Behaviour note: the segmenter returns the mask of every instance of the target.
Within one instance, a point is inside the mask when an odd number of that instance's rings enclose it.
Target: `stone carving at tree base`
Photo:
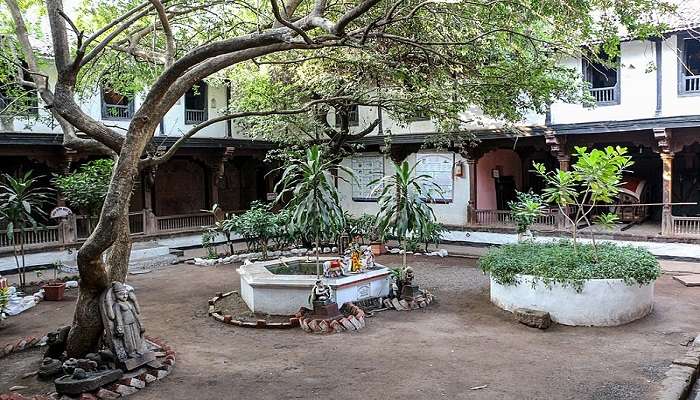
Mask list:
[[[123,375],[123,371],[119,369],[113,369],[102,371],[88,372],[80,368],[75,368],[71,375],[66,375],[54,381],[57,392],[62,394],[77,395],[95,390],[103,386],[119,380]]]
[[[111,351],[118,365],[128,371],[132,370],[155,360],[155,354],[145,348],[143,335],[145,331],[140,319],[140,308],[132,287],[120,282],[113,282],[111,286],[102,293],[100,302],[102,319],[105,329],[105,342]]]

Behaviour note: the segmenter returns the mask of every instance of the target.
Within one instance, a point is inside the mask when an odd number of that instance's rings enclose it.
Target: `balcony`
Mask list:
[[[206,110],[185,109],[185,124],[191,125],[192,124],[198,124],[203,122],[207,120],[207,114]]]
[[[611,87],[595,88],[590,89],[591,96],[595,99],[596,104],[602,105],[609,104],[616,104],[618,100],[616,94],[616,86]]]
[[[130,105],[103,104],[102,117],[105,119],[130,119],[132,114]]]
[[[688,93],[694,93],[692,94],[700,93],[700,75],[695,75],[685,76],[684,74],[682,83],[683,85],[683,92]]]

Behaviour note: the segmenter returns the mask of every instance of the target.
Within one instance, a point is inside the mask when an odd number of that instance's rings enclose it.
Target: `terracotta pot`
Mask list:
[[[42,286],[42,289],[44,289],[44,300],[49,301],[59,301],[63,300],[64,296],[65,288],[65,283],[61,282],[57,282],[55,283],[49,283]]]
[[[375,255],[379,255],[386,254],[386,248],[384,244],[384,243],[379,242],[375,242],[370,244],[370,248],[373,254]]]

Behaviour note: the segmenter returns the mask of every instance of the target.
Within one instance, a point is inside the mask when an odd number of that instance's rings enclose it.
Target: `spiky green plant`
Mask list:
[[[320,277],[320,266],[319,255],[320,241],[322,237],[331,237],[345,226],[343,211],[340,206],[337,189],[334,184],[331,175],[331,171],[335,170],[343,172],[352,178],[354,176],[351,170],[337,163],[331,158],[325,156],[318,145],[314,145],[305,151],[304,156],[291,156],[286,167],[280,168],[283,172],[280,180],[274,189],[279,193],[275,202],[282,202],[287,194],[292,194],[292,199],[285,207],[291,211],[290,224],[295,227],[296,232],[306,232],[312,236],[315,243],[317,277]],[[339,175],[340,180],[347,180]]]

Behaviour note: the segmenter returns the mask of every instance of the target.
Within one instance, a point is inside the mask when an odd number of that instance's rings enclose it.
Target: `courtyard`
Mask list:
[[[683,286],[666,273],[656,281],[654,311],[644,319],[619,327],[599,328],[555,325],[544,331],[525,326],[489,302],[488,278],[475,265],[477,260],[457,257],[410,257],[409,261],[416,271],[416,283],[435,292],[437,300],[426,309],[410,312],[382,311],[367,319],[367,328],[359,332],[330,335],[308,335],[298,328],[287,330],[250,329],[224,325],[207,316],[207,299],[215,292],[239,289],[238,264],[203,267],[185,264],[163,267],[142,275],[130,275],[127,280],[138,292],[148,335],[164,338],[177,353],[177,366],[167,380],[134,394],[133,399],[217,399],[232,398],[265,399],[295,398],[376,399],[386,398],[423,399],[652,399],[671,361],[683,354],[700,327],[700,290]],[[40,336],[72,320],[77,290],[68,291],[66,302],[42,302],[26,312],[7,321],[0,331],[0,345],[28,335]],[[662,261],[663,270],[692,271],[696,264]],[[376,259],[387,266],[401,266],[401,256],[387,255]],[[19,382],[0,381],[0,393]],[[0,376],[7,377],[7,369]]]

